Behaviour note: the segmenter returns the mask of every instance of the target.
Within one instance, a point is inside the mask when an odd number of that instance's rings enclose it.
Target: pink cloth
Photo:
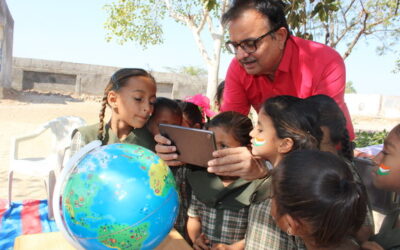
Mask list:
[[[347,128],[352,141],[354,138],[354,131],[349,112],[344,101],[345,83],[346,79],[344,62],[340,55],[333,49],[325,45],[292,36],[287,41],[283,57],[275,74],[273,82],[263,75],[253,75],[247,74],[245,70],[239,63],[236,58],[233,59],[228,69],[225,81],[225,86],[223,98],[223,104],[221,110],[226,111],[232,110],[247,115],[252,105],[258,113],[262,103],[267,99],[279,95],[289,95],[304,98],[314,95],[323,94],[330,96],[336,101],[343,112],[347,120]]]
[[[201,94],[195,94],[197,95],[186,97],[185,100],[186,102],[190,102],[198,106],[199,107],[203,117],[203,123],[204,121],[204,115],[205,115],[210,118],[216,115],[216,113],[215,112],[211,110],[209,98]]]

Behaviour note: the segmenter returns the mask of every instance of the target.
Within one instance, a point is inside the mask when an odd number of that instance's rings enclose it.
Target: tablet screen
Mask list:
[[[215,137],[213,132],[208,130],[199,129],[191,128],[181,126],[166,124],[160,124],[159,129],[161,134],[171,140],[174,145],[176,146],[178,155],[178,160],[187,163],[199,166],[206,167],[209,160],[213,159],[212,152],[216,150]]]

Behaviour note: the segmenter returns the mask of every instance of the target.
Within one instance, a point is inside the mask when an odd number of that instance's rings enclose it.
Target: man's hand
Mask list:
[[[207,170],[208,172],[223,176],[238,176],[246,180],[252,180],[261,178],[265,177],[269,173],[262,159],[258,159],[253,156],[247,147],[238,147],[236,148],[229,148],[218,150],[213,152],[213,156],[217,159],[210,160],[208,163],[209,166]]]
[[[154,138],[157,143],[155,147],[155,150],[157,154],[161,159],[165,161],[167,165],[172,166],[179,166],[183,164],[183,163],[175,159],[179,158],[178,157],[178,154],[176,152],[176,147],[172,145],[171,147],[171,141],[167,138],[159,134],[156,134]]]
[[[207,238],[204,233],[201,233],[195,240],[193,244],[193,248],[196,250],[206,250],[210,249],[208,245],[210,244],[209,240]]]

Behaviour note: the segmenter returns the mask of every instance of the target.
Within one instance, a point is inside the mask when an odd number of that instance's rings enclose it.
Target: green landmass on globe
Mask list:
[[[134,227],[130,228],[129,229],[129,225],[119,225],[117,224],[100,226],[98,233],[99,237],[98,238],[104,245],[110,248],[123,249],[138,249],[142,246],[143,242],[147,239],[149,235],[148,233],[149,223],[144,223]]]
[[[113,186],[112,196],[117,199],[133,192],[128,187],[136,184],[126,181],[130,178],[139,184],[147,183],[147,195],[167,199],[171,189],[176,189],[174,178],[169,168],[159,157],[149,150],[133,145],[121,144],[107,154],[100,150],[99,153],[94,152],[92,156],[84,161],[80,162],[80,167],[73,170],[70,174],[68,182],[65,185],[63,199],[65,212],[68,216],[72,224],[85,228],[92,235],[88,237],[81,236],[81,239],[96,239],[106,247],[116,249],[140,249],[151,234],[149,231],[152,223],[146,222],[145,219],[129,223],[117,223],[114,217],[117,214],[103,214],[92,208],[100,206],[98,200],[100,196],[107,200],[111,199],[108,189],[104,189],[108,184]],[[114,167],[121,168],[124,173],[128,173],[130,177],[118,179],[120,175],[113,176]],[[145,218],[161,208],[157,208],[150,211],[145,205],[141,210]],[[144,183],[141,176],[137,171],[145,173],[147,179]]]

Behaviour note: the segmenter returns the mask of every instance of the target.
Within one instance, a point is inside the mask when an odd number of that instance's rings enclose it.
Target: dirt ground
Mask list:
[[[26,92],[9,91],[5,94],[4,99],[0,99],[0,198],[7,198],[7,185],[8,167],[10,147],[10,141],[12,137],[25,134],[32,131],[41,124],[60,116],[71,115],[82,117],[89,124],[97,122],[100,105],[99,97],[78,97],[71,95],[66,95],[50,93]],[[17,174],[14,174],[13,195],[13,200],[34,199],[45,199],[46,195],[43,180]],[[360,129],[365,130],[389,130],[398,123],[400,123],[400,119],[388,119],[364,117],[353,117],[353,123],[356,130]],[[44,144],[38,146],[30,147],[28,151],[32,154],[41,153],[45,148]]]

